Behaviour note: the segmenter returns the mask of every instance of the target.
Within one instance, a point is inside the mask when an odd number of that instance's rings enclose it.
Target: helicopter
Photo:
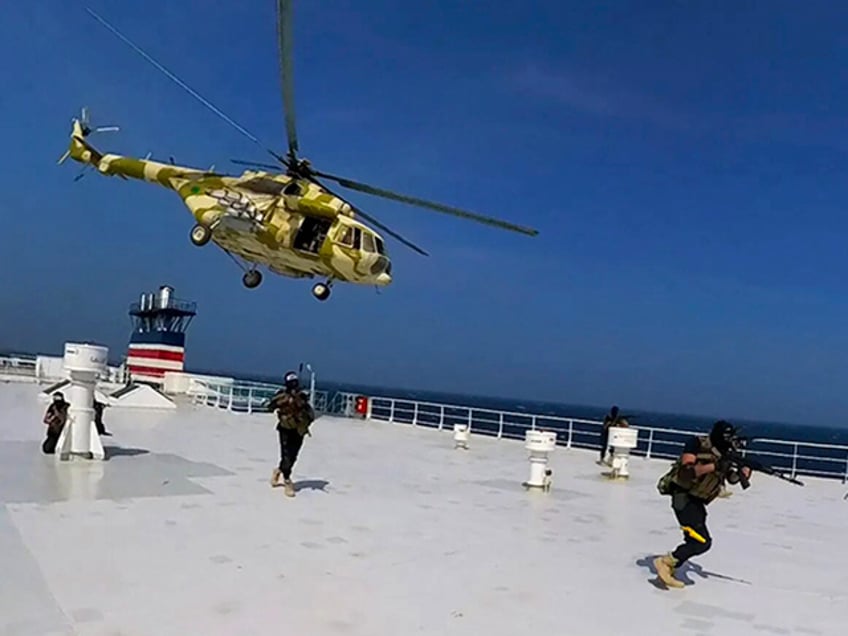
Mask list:
[[[91,134],[120,130],[117,126],[92,127],[85,106],[78,118],[73,118],[70,144],[57,163],[62,164],[68,157],[84,165],[76,180],[83,176],[87,168],[94,168],[99,174],[154,183],[177,193],[195,220],[188,237],[198,248],[211,242],[225,251],[244,270],[243,285],[251,290],[262,282],[261,266],[274,274],[295,278],[321,278],[311,289],[315,298],[325,302],[335,281],[386,288],[392,281],[392,263],[383,237],[375,227],[425,257],[428,253],[328,188],[319,178],[333,181],[345,188],[536,237],[539,231],[442,204],[400,194],[314,169],[309,159],[300,157],[295,120],[292,61],[292,0],[277,0],[277,40],[288,151],[285,156],[278,154],[171,72],[88,7],[87,12],[132,49],[222,119],[273,157],[281,165],[235,160],[231,162],[251,167],[237,176],[202,169],[161,162],[101,152],[90,143]]]

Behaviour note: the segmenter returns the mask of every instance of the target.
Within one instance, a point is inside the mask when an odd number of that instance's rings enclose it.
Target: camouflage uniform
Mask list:
[[[276,411],[278,420],[276,427],[278,433],[280,448],[280,461],[278,466],[274,471],[271,482],[273,487],[278,485],[280,476],[283,477],[287,496],[294,496],[294,488],[291,479],[291,473],[302,445],[304,437],[311,434],[308,428],[314,419],[314,412],[306,394],[295,386],[288,385],[285,389],[278,391],[271,399],[269,403],[269,411]]]

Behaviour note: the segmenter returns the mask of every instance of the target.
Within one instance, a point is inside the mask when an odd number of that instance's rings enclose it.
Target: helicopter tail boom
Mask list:
[[[86,112],[84,108],[82,118],[73,118],[72,123],[72,131],[68,149],[59,160],[61,165],[68,157],[88,167],[92,167],[102,174],[108,176],[116,176],[126,179],[130,178],[158,184],[169,189],[177,189],[178,185],[172,179],[183,177],[188,177],[205,174],[203,170],[120,155],[100,152],[86,139],[92,132],[99,132],[117,130],[117,127],[109,127],[92,130],[88,125]]]

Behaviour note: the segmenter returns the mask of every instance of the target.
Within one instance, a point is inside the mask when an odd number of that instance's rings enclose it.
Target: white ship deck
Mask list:
[[[709,520],[715,547],[688,567],[686,589],[668,590],[657,583],[650,560],[681,541],[667,498],[657,495],[654,485],[667,463],[633,458],[629,483],[608,483],[601,478],[595,453],[559,448],[552,454],[553,492],[525,492],[521,484],[530,471],[523,443],[472,436],[470,452],[454,451],[451,433],[375,422],[321,418],[306,442],[294,475],[299,493],[293,500],[267,484],[278,453],[271,415],[233,415],[202,407],[159,413],[107,409],[104,419],[113,436],[102,439],[112,455],[106,462],[57,464],[41,454],[43,404],[36,400],[37,385],[0,383],[0,635],[9,636],[68,634],[103,636],[257,634],[398,636],[404,634],[490,636],[529,633],[552,635],[842,635],[848,618],[848,555],[843,542],[848,521],[845,486],[836,480],[807,479],[805,489],[757,474],[750,490],[712,504]]]

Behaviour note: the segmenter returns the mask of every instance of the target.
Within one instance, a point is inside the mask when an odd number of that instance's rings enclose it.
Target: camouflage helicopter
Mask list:
[[[80,117],[73,119],[70,146],[58,162],[63,163],[68,157],[105,175],[154,183],[176,192],[196,220],[189,237],[193,245],[217,244],[244,269],[243,285],[253,289],[262,282],[261,265],[276,274],[296,278],[322,278],[325,282],[316,283],[311,292],[320,301],[328,299],[334,281],[382,287],[392,283],[392,266],[383,238],[372,225],[424,256],[426,252],[326,187],[318,178],[328,179],[350,189],[533,236],[538,231],[449,206],[388,191],[314,169],[308,159],[299,158],[293,99],[291,0],[277,0],[277,37],[288,151],[285,157],[264,145],[258,139],[177,77],[89,8],[88,13],[197,100],[276,159],[285,170],[276,165],[232,160],[248,167],[239,177],[167,163],[100,152],[87,140],[92,133],[114,130],[118,127],[92,128],[85,107]],[[356,218],[370,222],[371,227]]]

